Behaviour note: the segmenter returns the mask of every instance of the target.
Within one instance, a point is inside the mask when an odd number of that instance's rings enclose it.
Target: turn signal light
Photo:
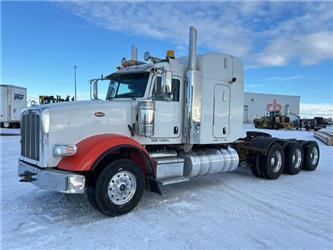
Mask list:
[[[75,145],[55,145],[53,150],[53,154],[55,157],[60,156],[68,156],[76,154],[77,150],[77,146]]]

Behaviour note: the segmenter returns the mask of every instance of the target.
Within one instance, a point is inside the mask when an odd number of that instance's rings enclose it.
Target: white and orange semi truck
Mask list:
[[[67,193],[86,193],[89,201],[97,209],[108,216],[115,216],[129,212],[138,204],[144,190],[160,193],[160,186],[189,181],[195,177],[232,171],[239,166],[248,166],[256,177],[276,180],[282,173],[297,174],[302,169],[315,170],[319,161],[319,148],[316,142],[274,138],[266,133],[248,132],[244,138],[242,129],[244,83],[242,62],[240,58],[220,53],[196,55],[197,31],[191,26],[189,40],[189,56],[175,58],[173,51],[168,51],[165,59],[157,58],[146,52],[144,58],[146,62],[137,61],[137,51],[133,47],[131,60],[123,59],[117,71],[105,77],[91,81],[92,93],[92,100],[42,105],[24,110],[21,115],[21,154],[19,158],[18,173],[22,182],[29,182],[43,189]],[[109,81],[107,95],[101,99],[98,95],[99,80]]]

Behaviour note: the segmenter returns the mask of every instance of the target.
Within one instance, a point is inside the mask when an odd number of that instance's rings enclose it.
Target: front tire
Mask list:
[[[142,197],[144,185],[144,176],[139,166],[131,160],[127,159],[119,159],[109,164],[100,174],[97,179],[95,187],[92,188],[89,193],[89,200],[91,204],[104,214],[112,217],[128,213],[129,212],[134,209]]]

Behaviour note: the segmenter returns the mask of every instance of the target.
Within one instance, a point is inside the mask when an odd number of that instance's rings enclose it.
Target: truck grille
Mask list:
[[[40,155],[40,115],[39,111],[35,110],[31,111],[30,109],[22,114],[21,135],[21,155],[27,158],[39,161]]]

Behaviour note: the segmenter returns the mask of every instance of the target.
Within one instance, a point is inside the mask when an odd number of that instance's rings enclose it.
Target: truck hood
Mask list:
[[[41,105],[40,108],[44,110],[47,109],[49,113],[48,158],[48,166],[55,166],[60,159],[53,157],[53,146],[59,144],[76,144],[82,140],[94,135],[103,134],[118,134],[131,137],[128,125],[132,125],[135,121],[136,113],[136,101],[127,99],[125,100],[102,101],[100,100],[69,102],[45,105]]]
[[[36,106],[42,109],[66,109],[69,107],[78,107],[87,106],[91,107],[94,106],[98,106],[102,104],[119,103],[131,103],[136,102],[130,98],[123,99],[103,100],[88,100],[76,101],[62,102],[46,104]]]

